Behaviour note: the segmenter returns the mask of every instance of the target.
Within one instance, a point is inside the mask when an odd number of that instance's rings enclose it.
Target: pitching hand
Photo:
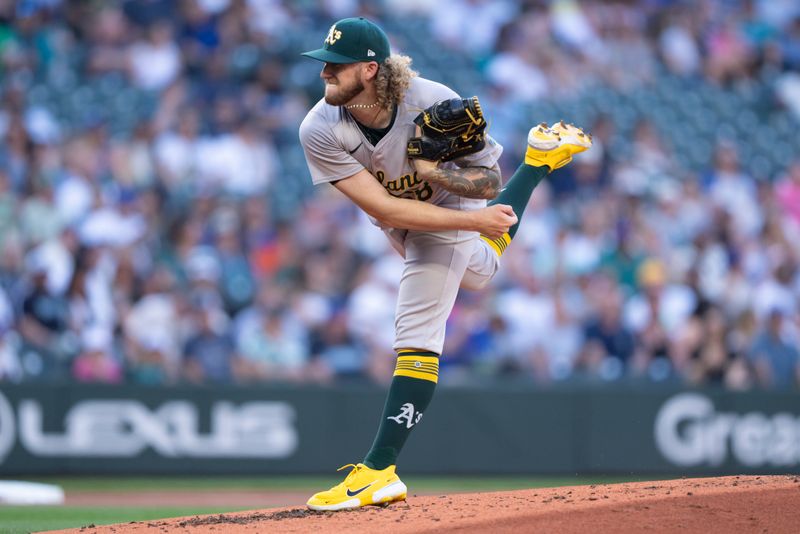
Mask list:
[[[475,214],[477,218],[477,230],[482,234],[490,238],[495,239],[501,237],[504,233],[508,232],[509,228],[518,222],[517,216],[515,215],[511,206],[503,204],[496,204],[476,211]]]

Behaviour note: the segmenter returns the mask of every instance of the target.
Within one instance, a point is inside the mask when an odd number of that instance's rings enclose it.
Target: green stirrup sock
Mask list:
[[[549,174],[549,166],[534,166],[522,164],[511,177],[496,199],[489,202],[490,206],[498,203],[510,205],[518,219],[517,223],[509,228],[509,231],[499,238],[493,239],[483,235],[479,236],[492,247],[498,256],[502,255],[516,233],[526,207],[536,186]]]
[[[432,398],[438,378],[438,356],[433,352],[410,350],[399,350],[397,364],[388,394],[381,421],[375,440],[363,463],[371,469],[381,470],[395,464],[400,451],[414,426],[419,423]]]
[[[506,204],[511,206],[518,219],[521,220],[526,207],[531,197],[534,190],[538,185],[550,172],[549,167],[545,166],[538,167],[522,164],[510,178],[496,199],[492,200],[488,205],[501,204]],[[519,222],[509,229],[509,236],[513,238],[519,225]]]

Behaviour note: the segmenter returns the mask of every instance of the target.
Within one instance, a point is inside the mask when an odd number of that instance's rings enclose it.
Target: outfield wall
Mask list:
[[[606,389],[440,389],[401,456],[404,473],[524,474],[628,474],[635,473],[696,474],[793,473],[800,471],[800,393],[747,393],[615,387]],[[0,387],[0,476],[43,474],[251,474],[328,473],[342,464],[359,461],[372,441],[386,392],[372,388],[325,389],[304,387],[220,388],[166,388],[79,386],[5,386]]]

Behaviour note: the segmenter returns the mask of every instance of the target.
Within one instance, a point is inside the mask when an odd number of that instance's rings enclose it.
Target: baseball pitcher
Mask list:
[[[407,488],[395,472],[396,459],[410,432],[420,423],[436,386],[445,333],[445,323],[453,307],[459,288],[479,289],[485,286],[497,271],[500,257],[515,235],[522,214],[536,185],[551,171],[570,162],[573,155],[591,147],[591,137],[570,124],[538,125],[529,130],[525,160],[504,187],[497,162],[503,148],[486,133],[486,122],[477,97],[464,99],[446,86],[417,76],[408,57],[391,53],[387,36],[377,25],[363,18],[346,18],[335,23],[326,34],[322,48],[302,54],[325,63],[321,72],[326,94],[303,119],[299,134],[314,184],[331,183],[367,213],[405,260],[396,310],[396,367],[375,440],[362,462],[354,465],[342,484],[312,496],[306,505],[315,510],[340,510],[406,499]]]

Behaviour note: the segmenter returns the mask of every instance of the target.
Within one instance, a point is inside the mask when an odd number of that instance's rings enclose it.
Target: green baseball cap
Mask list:
[[[374,23],[362,17],[356,18],[345,18],[335,23],[328,32],[322,48],[302,53],[302,55],[321,61],[329,63],[344,64],[375,61],[381,64],[390,54],[390,47],[388,38],[383,30]]]

